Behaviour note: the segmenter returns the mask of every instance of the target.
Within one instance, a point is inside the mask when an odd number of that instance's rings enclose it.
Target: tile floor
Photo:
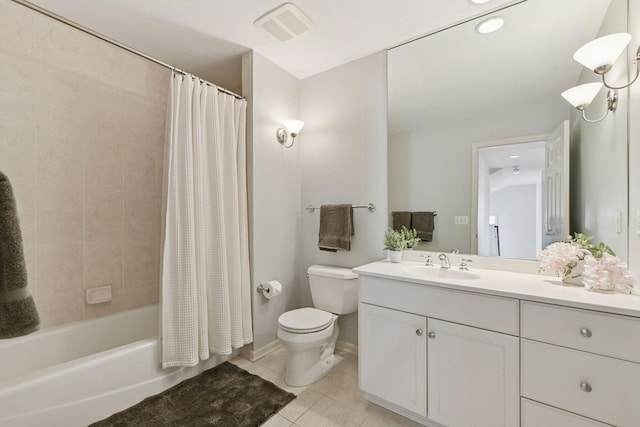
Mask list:
[[[347,352],[336,351],[337,364],[323,379],[309,386],[303,387],[289,387],[284,381],[287,351],[281,348],[255,362],[251,362],[239,355],[230,362],[252,373],[272,382],[282,388],[297,395],[296,399],[283,408],[265,423],[263,427],[415,427],[420,425],[383,408],[364,400],[358,386],[358,373],[357,356]]]

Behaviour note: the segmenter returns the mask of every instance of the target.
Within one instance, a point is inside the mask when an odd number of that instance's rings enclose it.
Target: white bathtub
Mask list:
[[[194,368],[176,368],[164,370],[160,369],[160,353],[158,335],[158,305],[128,311],[104,317],[40,331],[24,337],[0,341],[0,426],[7,427],[64,427],[85,426],[130,406],[151,395],[158,393],[223,361],[223,359],[214,357]]]

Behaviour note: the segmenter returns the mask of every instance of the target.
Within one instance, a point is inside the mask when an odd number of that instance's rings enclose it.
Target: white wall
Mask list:
[[[309,265],[322,264],[346,267],[353,267],[384,258],[382,239],[388,220],[387,195],[387,108],[386,51],[375,54],[308,78],[302,81],[301,110],[305,126],[301,134],[302,206],[341,203],[364,204],[372,202],[378,207],[373,214],[366,209],[355,209],[354,214],[355,234],[350,252],[340,251],[336,253],[320,251],[317,246],[319,222],[319,211],[312,213],[302,211],[302,262],[299,269],[299,275],[303,275]],[[344,316],[340,321],[341,331],[340,340],[355,344],[357,340],[357,314]],[[306,306],[312,305],[308,282],[302,286],[302,304]]]
[[[285,71],[256,53],[250,52],[243,56],[243,93],[249,101],[248,122],[249,133],[248,139],[250,222],[252,280],[252,296],[254,339],[253,350],[258,351],[277,339],[277,319],[284,311],[300,307],[300,287],[301,279],[299,266],[300,258],[301,228],[300,224],[301,192],[300,142],[298,138],[293,148],[287,149],[277,142],[275,132],[285,119],[300,117],[300,81]],[[282,295],[269,301],[254,291],[259,284],[274,279],[281,281],[285,290]]]
[[[421,250],[448,251],[456,249],[463,253],[471,253],[470,226],[454,225],[454,215],[471,215],[471,143],[476,142],[494,140],[552,132],[559,125],[559,119],[568,115],[567,110],[561,101],[547,106],[533,105],[510,111],[503,111],[474,120],[470,119],[415,129],[411,129],[389,135],[389,209],[400,211],[437,210],[437,214],[433,242],[419,244]]]
[[[628,90],[620,90],[617,110],[598,123],[589,123],[583,120],[580,113],[571,107],[571,154],[570,161],[571,215],[570,222],[572,230],[596,237],[595,243],[602,241],[608,245],[623,259],[627,259],[627,203],[628,199],[627,178],[627,150]],[[625,25],[626,8],[624,2],[612,2],[611,6],[600,30],[598,36],[619,32]],[[605,98],[607,90],[603,89],[586,111],[588,117],[592,119],[601,117],[605,112]],[[626,76],[620,76],[628,60],[623,54],[606,79],[615,83],[628,80]],[[596,74],[585,69],[578,84],[600,80]],[[616,228],[616,213],[622,215],[621,228],[619,232]],[[632,49],[637,48],[638,37],[634,37],[635,43]]]
[[[537,202],[537,189],[535,184],[506,187],[491,194],[490,203],[490,215],[497,215],[499,228],[501,256],[518,259],[533,259],[537,258],[536,244],[537,218],[536,214],[539,206]]]
[[[635,272],[637,276],[640,271],[640,235],[638,231],[636,212],[640,210],[640,118],[640,86],[640,82],[636,82],[630,89],[629,116],[631,118],[629,124],[629,210],[630,215],[629,246],[629,265],[631,270]],[[629,0],[629,31],[633,36],[629,49],[633,55],[640,42],[640,0]],[[635,64],[629,61],[630,71],[635,73]],[[636,286],[640,289],[640,285]]]

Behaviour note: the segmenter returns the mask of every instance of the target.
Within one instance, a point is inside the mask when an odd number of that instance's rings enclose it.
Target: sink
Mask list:
[[[406,273],[426,279],[440,279],[463,280],[472,280],[479,279],[480,276],[472,272],[454,269],[444,269],[439,267],[417,266],[408,266],[401,269]]]

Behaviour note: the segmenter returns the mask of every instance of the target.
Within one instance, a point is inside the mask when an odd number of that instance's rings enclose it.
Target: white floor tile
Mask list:
[[[261,425],[264,427],[289,427],[292,425],[291,421],[290,421],[283,417],[277,414],[274,414],[268,421]]]
[[[277,373],[284,375],[286,368],[287,359],[288,355],[288,352],[285,348],[281,348],[254,362],[269,369]]]
[[[353,410],[325,396],[323,397],[300,417],[296,422],[300,427],[357,427],[364,421],[365,415],[359,412]]]
[[[365,400],[358,386],[358,361],[356,355],[346,352],[337,354],[338,362],[325,377],[313,384],[305,387],[290,387],[284,381],[287,351],[282,348],[255,362],[252,362],[240,356],[229,361],[234,364],[277,385],[281,388],[297,395],[297,398],[283,408],[262,426],[269,427],[419,427],[419,424]]]
[[[279,414],[291,421],[296,421],[300,417],[320,399],[323,395],[312,390],[306,390],[295,399],[279,411]]]

